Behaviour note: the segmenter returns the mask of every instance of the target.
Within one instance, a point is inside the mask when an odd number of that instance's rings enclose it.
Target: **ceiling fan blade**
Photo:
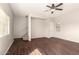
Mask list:
[[[56,10],[58,10],[62,11],[64,9],[56,8]]]
[[[55,7],[58,7],[64,4],[62,3],[59,4]]]
[[[47,5],[47,7],[51,8],[51,6]]]

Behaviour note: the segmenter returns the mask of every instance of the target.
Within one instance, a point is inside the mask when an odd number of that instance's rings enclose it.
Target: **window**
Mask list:
[[[0,8],[0,37],[2,37],[9,34],[9,23],[10,19],[6,13]]]

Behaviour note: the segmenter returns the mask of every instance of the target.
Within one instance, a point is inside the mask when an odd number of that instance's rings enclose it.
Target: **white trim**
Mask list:
[[[12,42],[11,42],[6,50],[3,55],[7,55],[6,54],[13,43],[14,41],[13,39]]]
[[[28,40],[31,41],[31,15],[28,15]]]

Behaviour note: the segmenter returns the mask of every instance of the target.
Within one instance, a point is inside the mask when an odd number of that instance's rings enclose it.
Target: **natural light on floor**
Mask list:
[[[10,19],[8,15],[1,9],[3,8],[0,8],[0,37],[2,37],[9,34],[9,23]]]
[[[37,48],[33,50],[29,55],[39,55],[37,54],[42,55],[42,53],[38,50],[40,49]]]

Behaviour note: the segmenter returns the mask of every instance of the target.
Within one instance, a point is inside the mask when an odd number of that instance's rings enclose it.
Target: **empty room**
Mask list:
[[[79,3],[53,3],[50,2],[46,3],[0,3],[0,55],[79,55]]]

